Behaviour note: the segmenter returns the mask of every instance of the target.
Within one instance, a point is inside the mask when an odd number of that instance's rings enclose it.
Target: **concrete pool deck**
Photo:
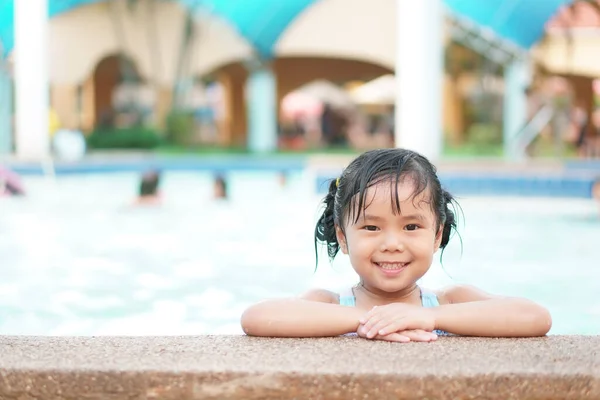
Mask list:
[[[112,400],[133,399],[406,399],[600,399],[600,336],[551,336],[543,338],[524,339],[441,338],[435,343],[419,343],[399,344],[365,340],[355,337],[312,339],[274,339],[239,336],[155,337],[36,337],[2,336],[0,343],[0,399],[108,399]]]

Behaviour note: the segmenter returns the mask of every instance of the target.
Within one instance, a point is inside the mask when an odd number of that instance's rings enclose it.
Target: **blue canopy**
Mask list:
[[[193,9],[202,8],[228,21],[255,49],[263,57],[272,57],[276,43],[289,24],[308,7],[317,0],[173,0]],[[495,32],[498,36],[526,49],[530,48],[542,36],[545,22],[562,6],[572,0],[444,0],[450,12],[470,20],[475,23],[486,27]],[[0,42],[5,55],[14,47],[13,22],[14,0],[0,0]],[[49,0],[49,15],[52,16],[79,6],[106,0]]]
[[[450,12],[491,30],[501,38],[509,41],[522,48],[528,49],[532,46],[542,37],[545,23],[556,13],[561,6],[572,3],[572,0],[444,0]]]
[[[178,0],[193,8],[201,7],[231,23],[238,32],[252,45],[259,55],[268,58],[273,55],[274,46],[284,31],[297,16],[317,0]]]

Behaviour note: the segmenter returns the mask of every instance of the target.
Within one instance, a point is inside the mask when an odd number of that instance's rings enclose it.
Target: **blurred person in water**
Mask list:
[[[216,200],[224,200],[228,199],[227,183],[224,177],[220,175],[216,175],[214,179],[213,184],[213,198]]]
[[[278,175],[278,181],[279,185],[281,188],[285,188],[287,185],[287,172],[285,171],[280,171]]]
[[[158,205],[162,203],[162,196],[159,190],[161,176],[159,171],[155,170],[147,172],[143,174],[140,184],[138,197],[136,200],[136,205]]]
[[[599,213],[600,215],[600,176],[596,178],[596,179],[592,185],[592,196],[598,205]]]
[[[7,168],[0,166],[0,197],[15,196],[21,196],[25,195],[25,192],[19,176],[15,173]]]

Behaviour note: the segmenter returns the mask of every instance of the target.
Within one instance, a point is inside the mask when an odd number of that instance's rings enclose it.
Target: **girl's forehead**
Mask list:
[[[398,186],[394,181],[383,181],[369,187],[367,189],[365,193],[365,199],[367,203],[376,202],[396,202],[396,198],[401,203],[421,203],[425,200],[429,200],[429,191],[427,188],[417,193],[417,186],[412,179],[406,179],[398,182]]]
[[[360,201],[361,194],[359,193],[353,197],[351,207],[355,207],[352,213],[354,215],[359,215],[368,210],[396,214],[411,214],[415,212],[426,215],[433,214],[430,199],[430,192],[428,188],[424,190],[417,190],[417,187],[411,179],[398,182],[397,192],[395,182],[386,181],[380,182],[367,188],[364,194],[362,205]],[[361,206],[360,210],[355,208]]]

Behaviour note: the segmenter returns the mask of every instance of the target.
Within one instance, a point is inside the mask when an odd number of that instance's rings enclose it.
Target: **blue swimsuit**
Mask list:
[[[437,297],[435,293],[426,290],[420,289],[421,295],[422,306],[426,308],[431,308],[436,307],[440,305]],[[345,306],[352,307],[356,307],[356,301],[355,297],[351,288],[345,290],[339,294],[339,304]],[[439,330],[432,331],[439,336],[448,336],[449,333]]]

